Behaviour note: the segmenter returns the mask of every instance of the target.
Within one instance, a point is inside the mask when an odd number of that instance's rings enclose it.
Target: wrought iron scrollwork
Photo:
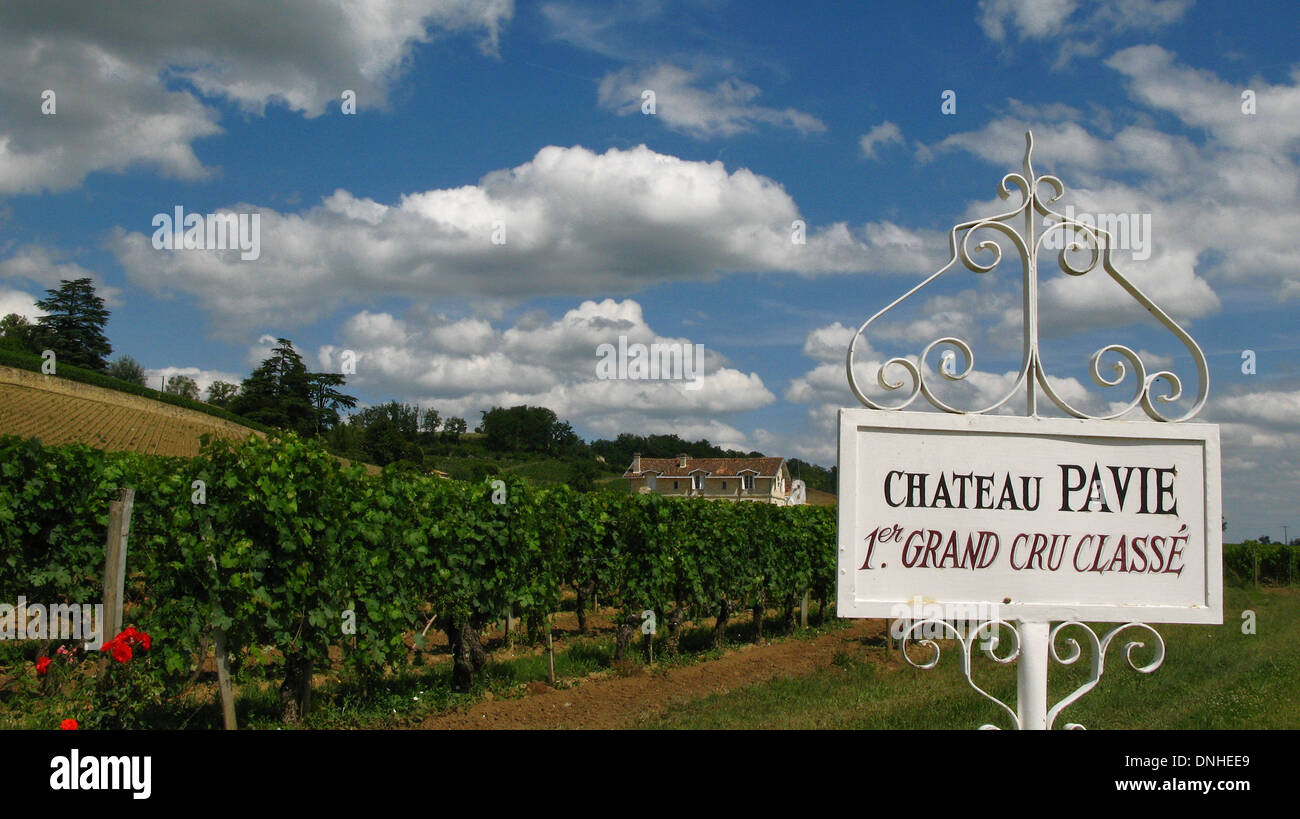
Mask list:
[[[1139,406],[1153,420],[1173,422],[1189,420],[1203,408],[1208,394],[1209,374],[1206,357],[1193,338],[1112,265],[1113,238],[1109,231],[1056,212],[1050,206],[1063,196],[1066,186],[1054,175],[1035,176],[1032,165],[1033,136],[1027,131],[1023,173],[1006,173],[998,187],[999,198],[1008,199],[1015,192],[1022,198],[1018,207],[998,215],[954,225],[949,236],[950,258],[947,264],[861,324],[850,343],[845,364],[851,391],[862,404],[873,409],[902,410],[922,395],[936,408],[957,414],[984,414],[1002,407],[1024,388],[1028,415],[1036,417],[1038,390],[1067,415],[1078,418],[1109,419],[1120,417]],[[916,360],[894,356],[879,366],[875,380],[886,392],[909,388],[905,399],[890,406],[877,402],[862,392],[853,368],[857,346],[872,323],[952,269],[958,262],[977,275],[991,271],[1003,260],[1002,246],[992,238],[983,238],[971,247],[972,238],[993,231],[1008,240],[1021,257],[1023,269],[1023,354],[1016,381],[1007,395],[980,409],[960,409],[940,399],[927,379],[928,357],[935,348],[947,345],[946,357],[963,359],[961,368],[938,367],[938,374],[947,381],[963,381],[974,369],[974,355],[969,343],[949,335],[930,342]],[[1180,378],[1171,370],[1148,371],[1137,351],[1120,344],[1106,345],[1092,354],[1090,370],[1094,383],[1103,388],[1119,387],[1133,371],[1135,389],[1132,398],[1116,411],[1103,415],[1093,415],[1067,402],[1051,384],[1040,356],[1038,330],[1037,259],[1046,239],[1058,231],[1068,238],[1056,259],[1061,270],[1072,276],[1082,276],[1100,269],[1177,337],[1190,353],[1198,372],[1196,402],[1182,415],[1170,418],[1157,406],[1179,400],[1184,390]],[[1102,374],[1103,358],[1113,355],[1110,378]],[[1070,253],[1085,252],[1084,265],[1071,261]],[[1051,222],[1038,231],[1036,216]],[[1023,230],[1013,225],[1016,218],[1023,218]]]
[[[915,622],[903,633],[900,643],[900,652],[907,663],[919,669],[931,669],[937,666],[941,653],[938,643],[928,638],[916,640],[915,644],[923,647],[932,652],[928,660],[919,662],[912,659],[907,652],[907,646],[916,630],[922,628],[941,628],[952,635],[961,645],[962,672],[969,685],[980,694],[997,705],[1010,716],[1013,722],[1019,724],[1016,711],[975,683],[972,676],[972,656],[981,634],[984,634],[982,650],[994,662],[1005,665],[1013,662],[1020,656],[1021,644],[1019,632],[1012,623],[1002,620],[989,620],[967,635],[945,620],[928,619]],[[997,652],[1002,643],[1000,630],[996,639],[992,630],[995,625],[1008,631],[1011,636],[1010,647],[1005,656],[998,656]],[[997,726],[990,724],[980,726],[981,730],[998,730]]]
[[[973,631],[965,634],[947,621],[931,618],[914,622],[904,631],[900,644],[900,652],[907,663],[919,669],[932,669],[938,665],[941,653],[938,643],[930,638],[914,639],[913,635],[920,629],[941,629],[960,644],[963,676],[973,689],[1007,713],[1016,727],[1021,727],[1016,710],[992,695],[974,681],[972,663],[977,641],[982,639],[985,644],[979,648],[994,662],[1006,665],[1020,660],[1022,641],[1015,624],[997,618],[983,623]],[[1104,672],[1106,655],[1116,636],[1129,629],[1146,630],[1152,637],[1154,656],[1150,661],[1140,665],[1134,658],[1134,650],[1146,648],[1147,642],[1132,639],[1123,644],[1124,660],[1138,673],[1149,674],[1161,667],[1165,654],[1165,642],[1151,625],[1135,622],[1119,625],[1100,637],[1089,625],[1072,620],[1060,623],[1052,629],[1049,640],[1050,658],[1061,665],[1072,665],[1084,655],[1079,640],[1067,636],[1064,640],[1064,651],[1057,647],[1062,630],[1073,628],[1081,630],[1090,646],[1090,677],[1050,709],[1047,716],[1047,728],[1051,728],[1062,711],[1097,686]],[[924,647],[931,652],[926,660],[918,661],[909,656],[907,649],[909,643]],[[1004,656],[998,656],[1003,628],[1010,636],[1009,647]],[[1064,729],[1079,730],[1085,728],[1080,723],[1066,723]],[[994,724],[980,725],[981,730],[998,730]],[[999,628],[997,640],[991,640],[994,625]]]
[[[1090,657],[1091,667],[1089,679],[1051,708],[1048,713],[1048,729],[1052,727],[1056,718],[1062,711],[1096,686],[1104,672],[1105,657],[1112,641],[1120,632],[1133,628],[1147,630],[1154,640],[1154,658],[1149,662],[1140,666],[1134,661],[1133,650],[1146,647],[1146,643],[1132,640],[1124,644],[1124,657],[1129,666],[1140,673],[1151,674],[1164,662],[1165,646],[1162,636],[1149,625],[1136,622],[1129,622],[1116,627],[1100,638],[1092,628],[1078,621],[1067,621],[1058,624],[1052,631],[1049,644],[1052,659],[1063,665],[1070,665],[1078,661],[1083,651],[1077,640],[1066,638],[1067,651],[1063,656],[1057,649],[1057,639],[1063,629],[1070,628],[1082,629],[1091,647]],[[1083,729],[1082,724],[1068,722],[1064,727],[1068,729]]]

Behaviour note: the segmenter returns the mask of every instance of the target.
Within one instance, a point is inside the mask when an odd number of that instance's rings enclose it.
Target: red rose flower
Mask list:
[[[77,730],[79,726],[76,720],[71,718],[62,720],[60,727],[61,730]]]
[[[46,657],[40,657],[35,664],[37,674],[41,676],[45,675],[51,662],[50,658]]]
[[[148,634],[140,631],[132,625],[121,632],[115,639],[113,640],[129,647],[143,646],[145,649],[149,649],[151,644],[151,639]]]
[[[130,660],[132,656],[132,651],[130,646],[120,636],[103,644],[100,651],[107,651],[111,652],[113,659],[120,663],[124,663]]]

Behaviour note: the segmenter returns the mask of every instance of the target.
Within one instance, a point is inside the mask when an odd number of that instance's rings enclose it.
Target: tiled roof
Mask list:
[[[778,457],[740,458],[687,458],[685,467],[680,466],[680,458],[652,458],[642,457],[640,460],[641,472],[634,472],[630,464],[623,477],[638,477],[648,472],[654,472],[666,477],[688,477],[692,472],[703,470],[712,476],[725,477],[739,476],[741,470],[756,470],[760,477],[775,477],[786,459]]]

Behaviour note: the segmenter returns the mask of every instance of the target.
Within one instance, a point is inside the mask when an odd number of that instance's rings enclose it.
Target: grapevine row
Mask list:
[[[285,696],[305,706],[313,670],[328,665],[330,647],[336,647],[353,679],[372,683],[410,662],[431,622],[446,634],[453,650],[455,685],[468,686],[485,661],[477,633],[508,610],[517,611],[535,635],[558,606],[564,585],[577,591],[580,620],[594,595],[617,610],[619,654],[625,650],[643,609],[654,609],[674,652],[684,622],[716,617],[719,641],[731,614],[749,607],[757,614],[774,607],[790,612],[807,591],[824,601],[834,588],[834,510],[601,493],[580,494],[564,486],[542,489],[511,479],[464,483],[389,469],[377,476],[339,462],[316,443],[288,436],[269,440],[251,437],[242,444],[206,437],[200,457],[189,459],[108,453],[80,446],[50,447],[8,436],[0,442],[0,601],[22,596],[48,603],[99,600],[107,506],[119,486],[136,488],[127,564],[129,619],[151,634],[169,684],[180,685],[195,666],[213,627],[223,629],[235,666],[270,646],[283,658]]]

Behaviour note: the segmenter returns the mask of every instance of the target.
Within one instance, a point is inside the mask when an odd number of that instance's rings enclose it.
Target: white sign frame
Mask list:
[[[918,600],[860,597],[858,583],[867,580],[859,570],[858,528],[864,508],[869,512],[871,501],[862,492],[879,493],[881,488],[859,486],[860,461],[859,436],[875,431],[955,433],[973,436],[994,434],[1053,439],[1095,439],[1098,445],[1141,442],[1158,446],[1163,442],[1200,445],[1204,472],[1203,492],[1204,592],[1201,605],[1096,604],[1067,601],[1005,604],[993,598],[994,590],[984,599],[944,599],[941,593],[923,598],[923,604],[966,608],[996,605],[999,619],[1028,621],[1137,622],[1220,624],[1223,620],[1221,462],[1218,426],[1213,424],[1144,422],[989,415],[967,415],[846,408],[840,410],[838,447],[839,463],[837,614],[842,617],[897,618],[901,610],[911,610]],[[1188,521],[1192,545],[1198,536],[1194,521]],[[1196,485],[1196,475],[1187,483]]]

